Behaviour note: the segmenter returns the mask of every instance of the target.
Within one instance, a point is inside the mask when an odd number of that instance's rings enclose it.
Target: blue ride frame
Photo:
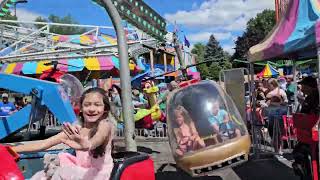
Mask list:
[[[0,73],[0,88],[21,93],[27,95],[32,95],[33,99],[33,103],[16,112],[9,116],[3,117],[0,118],[0,140],[8,136],[13,133],[18,131],[28,125],[32,119],[36,116],[36,106],[46,106],[50,111],[58,120],[60,123],[67,122],[72,123],[76,121],[76,116],[73,109],[68,97],[60,85],[56,83],[17,75],[7,74]]]

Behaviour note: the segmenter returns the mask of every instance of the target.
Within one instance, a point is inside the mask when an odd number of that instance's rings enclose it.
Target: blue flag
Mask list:
[[[190,43],[187,39],[185,35],[184,36],[184,43],[186,47],[187,45],[188,49],[190,47]]]

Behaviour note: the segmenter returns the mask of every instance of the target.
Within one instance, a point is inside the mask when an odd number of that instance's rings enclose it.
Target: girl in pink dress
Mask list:
[[[203,148],[205,147],[205,143],[204,142],[200,137],[196,129],[194,122],[192,121],[185,108],[181,106],[178,106],[174,111],[175,121],[177,128],[173,128],[174,133],[177,141],[178,146],[176,150],[176,154],[179,156],[183,156],[185,153]]]
[[[12,148],[17,152],[32,152],[45,150],[58,144],[63,143],[76,150],[76,157],[68,153],[60,153],[56,159],[45,158],[45,166],[44,170],[37,173],[30,179],[35,180],[43,180],[47,179],[56,180],[106,180],[110,178],[111,173],[113,166],[113,161],[111,155],[111,144],[113,137],[113,124],[107,119],[110,108],[108,98],[105,91],[100,88],[91,88],[84,92],[80,100],[81,106],[81,111],[79,120],[80,125],[74,126],[68,123],[63,125],[63,132],[60,133],[48,139],[40,141],[39,142],[25,145],[19,145]]]

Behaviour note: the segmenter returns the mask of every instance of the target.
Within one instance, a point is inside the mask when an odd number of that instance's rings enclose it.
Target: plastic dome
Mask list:
[[[64,75],[60,77],[60,84],[66,93],[69,98],[71,103],[74,107],[80,105],[78,104],[83,91],[83,87],[80,81],[74,76],[70,74],[64,74]]]
[[[171,149],[177,163],[181,168],[190,172],[194,175],[193,170],[199,168],[210,166],[220,163],[231,157],[241,156],[246,160],[250,145],[250,140],[246,126],[240,114],[232,100],[220,86],[213,81],[203,81],[196,84],[191,85],[177,90],[172,93],[167,102],[167,118],[169,130],[169,137]],[[222,152],[227,150],[229,152]]]

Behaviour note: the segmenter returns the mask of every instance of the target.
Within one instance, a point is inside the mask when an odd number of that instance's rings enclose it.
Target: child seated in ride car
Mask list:
[[[208,120],[213,129],[215,133],[219,134],[224,139],[228,138],[229,139],[242,136],[240,130],[234,122],[230,120],[229,116],[226,110],[220,109],[220,105],[219,100],[216,100],[211,103],[208,103],[208,108],[210,112],[210,116],[209,114]]]
[[[174,116],[175,122],[177,127],[173,129],[177,142],[178,146],[176,150],[176,154],[179,156],[183,156],[186,152],[197,150],[202,148],[206,146],[204,142],[200,137],[195,127],[194,123],[189,116],[188,113],[184,107],[180,106],[178,106],[174,111]]]

